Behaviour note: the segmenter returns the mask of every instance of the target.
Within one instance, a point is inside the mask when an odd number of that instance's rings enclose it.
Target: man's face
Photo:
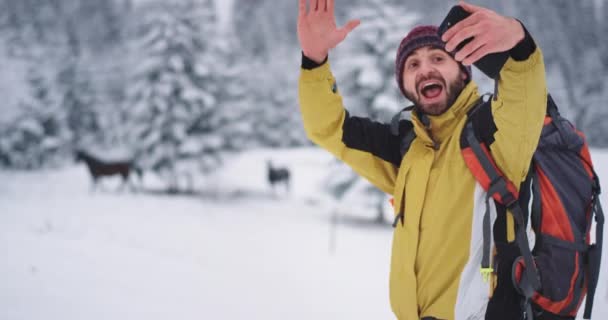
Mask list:
[[[445,112],[454,102],[465,86],[465,82],[467,75],[460,67],[458,63],[446,52],[442,49],[429,47],[423,47],[414,51],[405,61],[402,79],[406,94],[406,97],[425,113],[431,115],[439,115]]]

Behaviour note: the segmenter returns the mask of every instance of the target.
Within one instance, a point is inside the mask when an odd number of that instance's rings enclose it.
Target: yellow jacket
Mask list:
[[[417,137],[404,157],[399,156],[399,139],[390,134],[390,126],[363,118],[351,117],[344,108],[328,62],[310,70],[302,69],[299,84],[299,99],[305,129],[310,139],[346,163],[380,189],[394,196],[395,214],[404,213],[403,224],[399,223],[394,231],[390,277],[390,298],[392,309],[398,319],[415,320],[426,317],[449,320],[466,319],[474,315],[483,315],[489,299],[490,284],[483,281],[479,271],[482,245],[482,222],[485,194],[463,161],[459,143],[467,112],[479,98],[477,86],[471,80],[448,111],[439,116],[431,116],[428,129],[414,113],[412,120]],[[490,147],[493,157],[506,176],[517,185],[524,180],[538,142],[546,109],[546,89],[544,65],[540,48],[536,49],[525,61],[508,60],[501,71],[497,98],[492,105],[494,141]],[[508,241],[514,241],[513,222],[509,213],[506,220]],[[492,216],[496,220],[496,207],[491,203]]]

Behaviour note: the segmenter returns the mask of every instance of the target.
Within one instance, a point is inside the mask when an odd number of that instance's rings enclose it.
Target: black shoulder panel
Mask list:
[[[413,127],[409,121],[405,120],[400,121],[399,135],[392,134],[391,129],[391,125],[373,121],[369,118],[353,117],[346,110],[346,117],[343,124],[343,133],[342,140],[345,145],[350,148],[370,153],[375,156],[393,164],[398,167],[401,162],[400,144],[402,135],[400,134],[403,132],[413,131]]]

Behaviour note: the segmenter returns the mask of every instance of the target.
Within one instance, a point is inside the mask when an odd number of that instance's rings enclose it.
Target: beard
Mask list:
[[[428,115],[436,116],[445,113],[452,105],[456,100],[466,85],[465,80],[462,79],[461,74],[454,80],[449,83],[443,78],[439,72],[435,71],[420,77],[416,81],[416,92],[414,93],[405,90],[405,97],[412,102],[417,109]],[[421,93],[418,89],[421,82],[427,80],[437,80],[443,83],[443,87],[446,92],[446,99],[438,102],[426,104],[422,103]]]

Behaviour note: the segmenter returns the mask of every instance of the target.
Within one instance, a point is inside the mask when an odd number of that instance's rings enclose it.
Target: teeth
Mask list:
[[[436,85],[441,86],[441,83],[437,81],[433,81],[426,83],[422,85],[420,90],[424,90],[433,85]]]
[[[441,85],[437,82],[430,82],[432,83],[425,84],[423,87],[423,89],[425,89],[433,85]]]

